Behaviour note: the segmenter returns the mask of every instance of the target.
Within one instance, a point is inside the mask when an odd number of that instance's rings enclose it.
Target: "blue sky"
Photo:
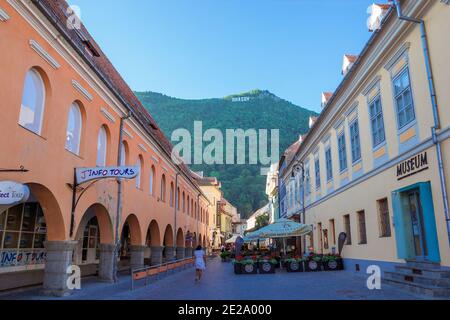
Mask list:
[[[221,97],[254,89],[266,89],[296,104],[318,111],[320,110],[320,95],[322,91],[333,91],[342,79],[340,72],[343,53],[358,54],[370,36],[366,26],[367,8],[374,1],[362,0],[130,0],[124,1],[112,0],[70,0],[69,4],[80,6],[82,21],[133,90],[142,91],[150,90],[181,98],[200,98]]]

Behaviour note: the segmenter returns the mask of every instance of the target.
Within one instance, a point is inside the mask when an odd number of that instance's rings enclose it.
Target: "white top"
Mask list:
[[[204,261],[205,252],[202,250],[196,250],[195,252],[194,250],[195,261],[195,265],[196,269],[205,270],[206,268]]]

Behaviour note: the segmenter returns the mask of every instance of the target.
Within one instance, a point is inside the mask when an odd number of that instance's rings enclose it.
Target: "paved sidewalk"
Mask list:
[[[82,284],[83,290],[74,292],[72,296],[61,298],[49,298],[57,300],[61,299],[102,300],[106,299],[121,300],[241,300],[273,300],[302,300],[307,299],[330,300],[362,300],[399,299],[403,300],[420,299],[420,297],[402,291],[389,285],[382,284],[382,290],[368,290],[366,286],[366,277],[347,272],[286,273],[282,271],[275,274],[263,275],[234,275],[231,263],[222,263],[218,257],[208,262],[207,269],[201,282],[194,283],[194,270],[190,268],[168,276],[145,287],[142,283],[137,284],[134,291],[130,291],[130,276],[121,276],[118,284],[107,284],[98,282],[95,278],[83,279]],[[6,295],[0,293],[0,299],[50,299],[39,295],[39,289],[33,289]]]

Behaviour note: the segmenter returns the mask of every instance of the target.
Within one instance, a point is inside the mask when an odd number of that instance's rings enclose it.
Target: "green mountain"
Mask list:
[[[309,116],[317,114],[309,110],[302,108],[276,96],[268,91],[252,90],[252,91],[220,98],[193,100],[180,99],[153,92],[136,92],[137,96],[148,110],[169,139],[175,129],[182,128],[189,130],[193,138],[194,121],[203,121],[203,132],[210,128],[220,129],[225,138],[225,129],[279,129],[280,141],[280,155],[290,145],[297,140],[300,134],[305,134],[308,130],[308,124]],[[190,165],[192,170],[203,171],[206,176],[216,176],[222,183],[222,189],[226,198],[237,207],[242,216],[246,217],[267,203],[267,197],[265,193],[266,176],[261,176],[261,165],[225,165],[203,165]],[[270,156],[270,143],[267,148]],[[204,142],[204,147],[209,144]]]

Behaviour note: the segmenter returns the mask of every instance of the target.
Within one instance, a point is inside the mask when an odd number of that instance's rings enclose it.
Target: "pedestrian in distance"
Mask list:
[[[206,268],[206,256],[204,251],[201,246],[202,245],[198,245],[194,253],[195,259],[195,265],[196,271],[195,282],[201,281],[202,273]]]

